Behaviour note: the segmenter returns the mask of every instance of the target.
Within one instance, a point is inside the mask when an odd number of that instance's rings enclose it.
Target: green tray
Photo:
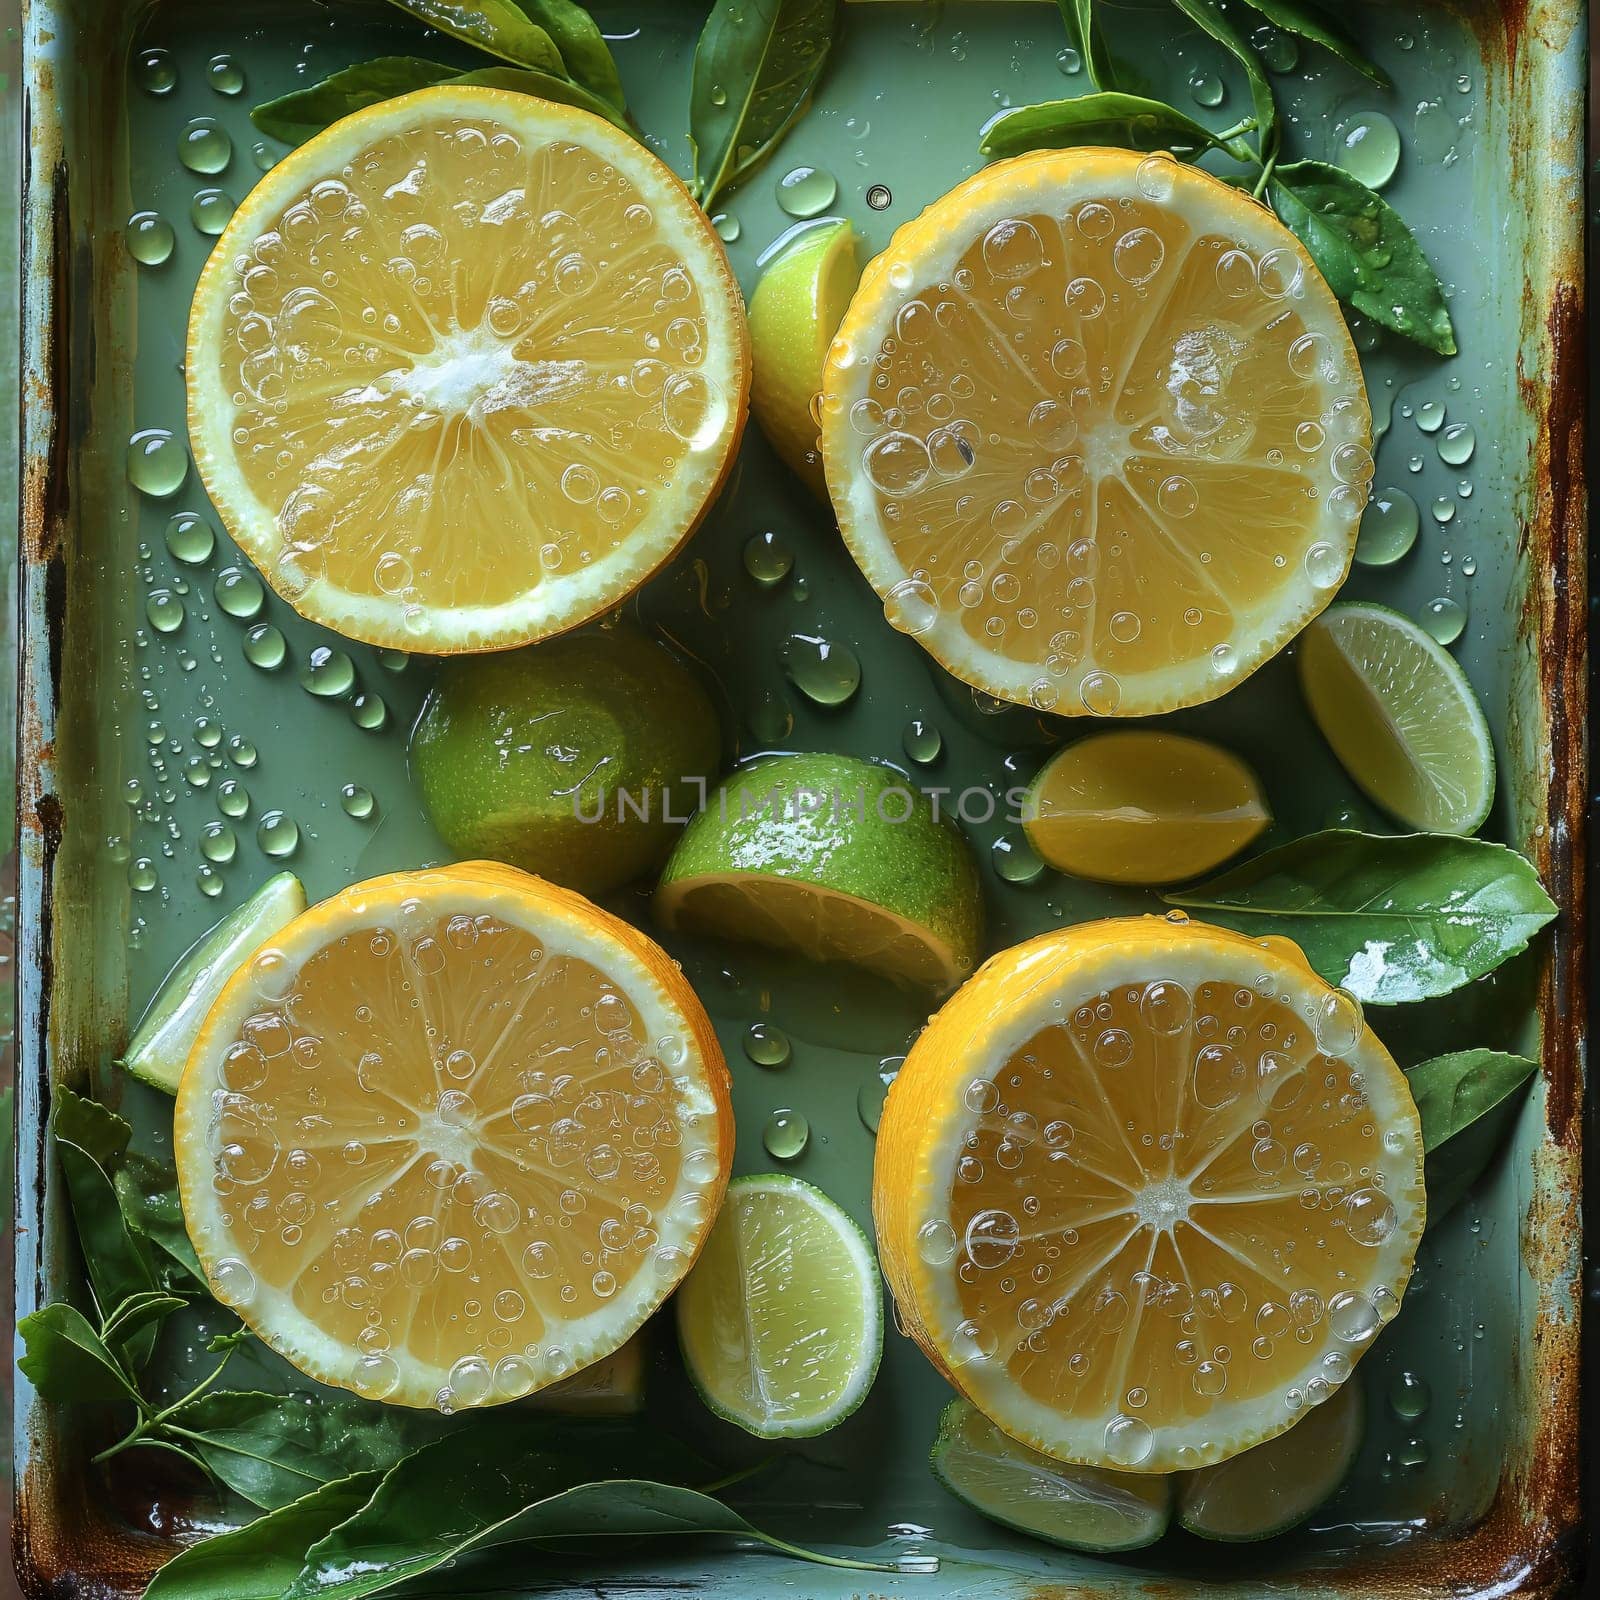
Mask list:
[[[1348,1486],[1301,1531],[1256,1550],[1218,1549],[1175,1535],[1136,1557],[1103,1560],[1051,1551],[979,1519],[934,1484],[925,1461],[947,1390],[909,1342],[892,1334],[876,1389],[857,1417],[750,1482],[740,1505],[774,1532],[842,1552],[939,1557],[939,1571],[867,1578],[708,1544],[651,1545],[528,1570],[527,1590],[555,1594],[851,1595],[1260,1594],[1270,1583],[1308,1595],[1554,1593],[1568,1574],[1579,1523],[1577,1431],[1585,570],[1582,284],[1584,8],[1575,0],[1356,6],[1353,23],[1397,85],[1382,93],[1326,57],[1283,79],[1294,150],[1326,157],[1341,117],[1383,108],[1400,124],[1406,152],[1390,191],[1450,288],[1462,355],[1444,363],[1363,331],[1361,343],[1381,438],[1377,483],[1404,486],[1425,510],[1420,546],[1396,568],[1356,571],[1345,591],[1415,613],[1442,595],[1468,608],[1458,652],[1488,709],[1502,766],[1501,796],[1487,832],[1529,852],[1565,914],[1546,945],[1450,1003],[1371,1017],[1401,1062],[1472,1044],[1541,1052],[1545,1071],[1506,1153],[1468,1203],[1427,1238],[1403,1312],[1364,1361],[1371,1412],[1364,1454]],[[362,691],[386,702],[388,727],[372,733],[295,682],[312,648],[337,641],[269,599],[293,664],[268,675],[243,660],[243,629],[213,602],[215,575],[238,558],[223,535],[207,568],[181,568],[162,543],[173,510],[209,512],[194,472],[172,502],[145,501],[127,484],[123,448],[138,427],[182,427],[182,346],[188,298],[211,241],[189,224],[192,192],[213,182],[237,198],[255,178],[248,105],[369,54],[417,50],[417,32],[380,5],[31,0],[25,30],[27,114],[20,810],[17,1314],[69,1292],[78,1267],[43,1134],[52,1081],[92,1084],[156,1140],[169,1104],[118,1078],[108,1064],[176,956],[273,868],[254,823],[281,807],[301,828],[292,865],[315,898],[363,876],[446,857],[407,781],[404,737],[432,673],[423,659],[392,673],[365,646],[348,645]],[[826,749],[897,758],[910,718],[938,725],[945,753],[926,781],[1005,790],[1082,727],[982,705],[890,627],[822,512],[750,430],[735,479],[687,551],[637,598],[637,613],[702,661],[719,684],[732,749]],[[741,225],[730,255],[748,290],[762,252],[791,222],[776,200],[779,176],[802,163],[824,168],[870,247],[979,164],[977,129],[999,106],[1078,92],[1054,6],[951,2],[854,5],[814,106],[725,208]],[[737,950],[673,944],[716,1021],[734,1071],[740,1171],[769,1169],[759,1130],[778,1106],[805,1113],[812,1137],[793,1167],[865,1220],[873,1146],[857,1098],[922,1021],[917,1006],[865,984]],[[101,1488],[78,1416],[44,1405],[19,1377],[17,1564],[30,1593],[131,1594],[185,1532],[214,1515],[138,1461]],[[1233,747],[1262,772],[1277,819],[1269,844],[1338,820],[1382,828],[1313,733],[1281,658],[1217,704],[1161,720]],[[688,70],[703,4],[598,3],[638,118],[665,159],[684,169]],[[996,947],[1058,923],[1153,908],[1154,898],[1053,877],[1019,887],[989,867],[1002,821],[972,826]],[[1111,7],[1113,37],[1175,104],[1191,103],[1191,79],[1220,75],[1235,109],[1244,88],[1211,45],[1162,5]],[[784,680],[777,647],[791,633],[847,642],[862,659],[862,690],[839,710],[812,706]],[[254,805],[215,899],[200,889],[198,839],[228,778],[244,783]],[[723,1451],[732,1434],[693,1406],[658,1328],[653,1404],[668,1426]],[[174,157],[180,127],[203,112],[233,134],[234,160],[216,180],[196,180]],[[1448,469],[1411,413],[1429,399],[1477,430],[1469,466]],[[124,220],[148,207],[173,220],[178,245],[165,267],[140,268],[124,245]],[[769,530],[797,552],[792,578],[764,591],[743,570],[745,542]],[[782,1074],[756,1068],[740,1045],[758,1015],[790,1033],[794,1059]],[[131,57],[153,45],[177,58],[178,87],[159,99],[139,88]],[[1401,1423],[1385,1396],[1406,1371],[1426,1374],[1435,1400],[1424,1419]],[[149,627],[146,599],[184,578],[186,619],[174,634]],[[225,50],[244,66],[246,93],[230,100],[208,86],[206,61]],[[374,820],[352,820],[338,798],[349,782],[378,797]],[[202,716],[225,730],[217,768],[193,731]],[[135,779],[150,804],[138,820],[124,797]],[[1447,526],[1426,513],[1441,495],[1457,507]],[[645,901],[629,892],[615,908],[647,921]],[[233,735],[255,746],[254,766],[237,764]]]

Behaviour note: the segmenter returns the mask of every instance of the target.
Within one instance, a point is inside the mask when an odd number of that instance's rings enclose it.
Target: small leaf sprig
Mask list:
[[[1166,150],[1179,159],[1192,162],[1217,149],[1248,167],[1252,194],[1271,205],[1281,220],[1299,238],[1338,298],[1376,323],[1444,356],[1456,354],[1455,334],[1441,283],[1404,220],[1379,194],[1342,169],[1314,160],[1281,160],[1282,124],[1273,87],[1258,47],[1217,0],[1171,0],[1178,10],[1240,62],[1250,89],[1252,116],[1216,134],[1168,104],[1119,90],[1117,65],[1107,46],[1096,0],[1057,0],[1069,39],[1084,61],[1092,94],[1006,110],[986,123],[980,137],[980,152],[996,158],[1038,149],[1099,142],[1144,151]],[[1382,87],[1390,80],[1333,18],[1300,0],[1244,0],[1263,21],[1331,53]]]
[[[388,0],[396,8],[445,35],[497,59],[503,65],[469,70],[410,55],[384,56],[344,68],[317,83],[253,107],[251,118],[258,130],[293,146],[302,143],[345,115],[390,98],[438,85],[478,85],[516,91],[587,110],[632,133],[620,77],[607,43],[585,7],[566,0]]]

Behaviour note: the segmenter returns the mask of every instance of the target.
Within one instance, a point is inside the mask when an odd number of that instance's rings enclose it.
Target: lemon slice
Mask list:
[[[836,1203],[812,1185],[781,1173],[735,1179],[702,1255],[675,1298],[679,1342],[691,1380],[712,1411],[760,1438],[810,1437],[831,1429],[859,1408],[878,1370],[883,1340],[882,1286],[875,1258],[861,1229]]]
[[[274,587],[304,615],[369,643],[444,653],[505,647],[563,631],[613,606],[673,554],[707,507],[732,462],[746,409],[750,362],[740,294],[715,231],[670,170],[626,133],[587,112],[494,88],[446,85],[385,101],[341,120],[279,162],[241,202],[201,276],[190,313],[186,362],[189,430],[198,470],[229,531]]]
[[[1382,605],[1345,603],[1330,608],[1306,633],[1297,650],[1301,687],[1314,719],[1346,771],[1368,796],[1408,827],[1426,831],[1472,834],[1486,821],[1495,795],[1495,760],[1488,722],[1460,663],[1411,619]]]
[[[1372,471],[1369,410],[1355,352],[1336,301],[1301,244],[1269,212],[1232,186],[1166,157],[1082,148],[1024,154],[974,175],[903,227],[864,272],[825,369],[820,434],[829,490],[846,542],[894,622],[964,681],[1000,698],[1066,714],[1143,715],[1215,699],[1260,665],[1327,603],[1347,572]]]
[[[472,864],[361,882],[300,915],[232,975],[202,1026],[179,1086],[173,1144],[186,1227],[213,1291],[273,1348],[310,1376],[378,1400],[446,1409],[505,1401],[542,1389],[619,1349],[687,1271],[716,1216],[734,1144],[726,1069],[706,1017],[678,969],[651,940],[572,893],[496,864]]]
[[[1072,1549],[1109,1553],[1143,1548],[1161,1537],[1170,1522],[1173,1496],[1171,1480],[1167,1476],[1127,1473],[1062,1463],[1015,1442],[966,1401],[956,1399],[944,1411],[929,1462],[935,1477],[953,1494],[987,1518],[1031,1536]]]
[[[1047,864],[1076,877],[1110,882],[1160,886],[1196,877],[1229,860],[1264,831],[1272,819],[1256,775],[1242,760],[1217,746],[1188,736],[1145,730],[1122,730],[1089,736],[1064,748],[1043,767],[1029,789],[1023,810],[1023,828],[1032,847]]]
[[[995,956],[939,1011],[915,1044],[888,1095],[877,1139],[873,1201],[881,1261],[905,1328],[963,1395],[1017,1441],[1065,1461],[1149,1473],[1205,1467],[1280,1434],[1342,1384],[1404,1293],[1425,1220],[1421,1128],[1405,1079],[1346,993],[1329,988],[1286,941],[1257,942],[1177,917],[1096,922],[1048,934]]]
[[[131,1039],[122,1063],[131,1075],[169,1095],[175,1093],[196,1035],[225,983],[247,956],[307,908],[301,880],[287,872],[274,875],[188,951],[163,983]]]
[[[1355,1463],[1365,1432],[1364,1396],[1358,1376],[1312,1410],[1288,1432],[1226,1462],[1180,1477],[1177,1492],[1180,1525],[1200,1537],[1226,1542],[1246,1542],[1276,1536],[1304,1522],[1340,1487]]]

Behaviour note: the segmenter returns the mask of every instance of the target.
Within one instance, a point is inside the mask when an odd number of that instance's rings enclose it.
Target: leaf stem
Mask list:
[[[149,1417],[148,1421],[151,1426],[158,1426],[203,1394],[219,1378],[231,1359],[233,1351],[230,1347],[223,1355],[221,1360],[212,1371],[184,1396]]]
[[[753,1536],[762,1543],[779,1552],[812,1563],[842,1569],[900,1574],[904,1570],[896,1563],[873,1562],[866,1560],[831,1556],[792,1544],[773,1535],[753,1530]]]
[[[1261,200],[1277,164],[1277,153],[1275,149],[1267,155],[1258,178],[1252,191],[1252,197],[1257,200]]]

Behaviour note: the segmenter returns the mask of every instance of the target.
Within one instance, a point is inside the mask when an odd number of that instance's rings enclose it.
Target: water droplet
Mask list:
[[[782,536],[771,530],[753,535],[744,545],[742,554],[743,564],[750,577],[764,587],[772,587],[786,578],[793,569],[794,557],[792,549]]]
[[[254,744],[247,738],[241,735],[233,735],[228,742],[228,750],[230,758],[237,766],[248,769],[255,767],[258,757],[258,753]]]
[[[881,1061],[876,1072],[862,1083],[857,1096],[858,1115],[866,1129],[873,1134],[877,1133],[888,1090],[903,1064],[904,1057],[890,1057]]]
[[[1115,677],[1102,671],[1094,671],[1085,675],[1079,687],[1080,698],[1086,710],[1095,715],[1108,716],[1114,714],[1120,704],[1120,684]]]
[[[943,750],[942,734],[937,726],[920,718],[914,718],[905,725],[902,734],[902,747],[908,758],[920,765],[928,765],[938,760]]]
[[[767,1153],[777,1159],[791,1160],[803,1153],[809,1138],[809,1123],[800,1112],[788,1109],[779,1109],[771,1114],[764,1125],[762,1139]]]
[[[927,633],[939,621],[939,608],[934,592],[928,583],[909,577],[893,585],[884,597],[884,612],[886,620],[898,631],[913,636]]]
[[[936,1266],[948,1264],[955,1256],[957,1243],[954,1231],[946,1221],[928,1221],[919,1228],[916,1239],[918,1254],[925,1263]]]
[[[146,266],[158,266],[169,260],[175,245],[175,232],[170,222],[158,213],[151,211],[139,211],[131,217],[127,226],[128,247],[135,260]]]
[[[1476,441],[1475,431],[1470,424],[1462,422],[1449,424],[1439,437],[1437,448],[1440,459],[1447,465],[1459,467],[1465,465],[1474,453]]]
[[[354,784],[346,784],[341,787],[340,795],[341,805],[346,814],[357,820],[366,820],[372,817],[376,809],[376,801],[370,790],[362,786]]]
[[[1354,1242],[1371,1247],[1382,1245],[1393,1233],[1398,1223],[1398,1215],[1392,1202],[1380,1190],[1360,1187],[1346,1198],[1342,1209],[1346,1232]]]
[[[1044,864],[1024,838],[1003,836],[994,841],[991,851],[992,859],[996,873],[1002,880],[1017,885],[1026,885],[1036,882],[1044,872]]]
[[[209,865],[202,865],[196,873],[196,884],[202,894],[213,899],[223,893],[226,886],[222,875]]]
[[[1430,400],[1422,403],[1416,410],[1415,420],[1418,428],[1425,433],[1432,434],[1438,432],[1445,421],[1445,408],[1442,403]]]
[[[229,96],[235,96],[241,93],[245,86],[245,76],[242,68],[232,56],[225,54],[213,55],[208,64],[207,73],[210,84],[216,92]]]
[[[1059,69],[1064,75],[1071,76],[1077,75],[1082,70],[1082,59],[1080,53],[1072,47],[1065,47],[1058,51],[1055,59]]]
[[[168,498],[177,492],[187,477],[188,455],[185,446],[169,429],[153,428],[136,431],[130,439],[126,454],[127,475],[137,490],[153,498]]]
[[[179,512],[169,520],[165,533],[166,548],[174,559],[188,565],[201,565],[210,559],[215,547],[215,532],[204,518],[188,512]]]
[[[223,613],[238,620],[249,621],[259,615],[265,603],[265,589],[259,578],[248,568],[236,565],[226,567],[217,575],[213,591],[216,604]]]
[[[1026,278],[1041,268],[1046,260],[1043,242],[1034,225],[1023,219],[1005,219],[991,227],[981,243],[981,254],[985,266],[993,279],[1005,281]]]
[[[817,704],[830,707],[844,704],[853,697],[861,683],[860,661],[849,646],[807,635],[790,635],[780,648],[780,661],[786,675],[796,688]]]
[[[1281,74],[1293,71],[1299,60],[1299,50],[1297,42],[1291,34],[1264,24],[1251,33],[1251,40],[1264,63],[1270,71]]]
[[[1426,632],[1440,644],[1447,646],[1459,639],[1464,629],[1467,619],[1467,612],[1457,601],[1448,597],[1438,597],[1428,602],[1424,608],[1421,623]]]
[[[1391,1382],[1388,1393],[1389,1406],[1397,1418],[1403,1421],[1416,1421],[1426,1413],[1431,1403],[1431,1387],[1426,1379],[1410,1371],[1401,1371]]]
[[[1381,112],[1362,112],[1349,119],[1336,133],[1339,138],[1334,160],[1340,167],[1371,189],[1380,190],[1392,179],[1397,167],[1401,150],[1399,133],[1393,121]]]
[[[834,203],[838,190],[837,182],[828,171],[808,166],[800,166],[791,170],[780,179],[777,186],[778,205],[788,214],[797,218],[806,219],[818,216]]]
[[[213,1263],[208,1274],[211,1285],[218,1298],[230,1305],[248,1305],[256,1293],[256,1279],[248,1265],[238,1258],[224,1257]]]
[[[1318,588],[1327,589],[1335,588],[1342,582],[1345,572],[1345,557],[1339,548],[1326,541],[1317,541],[1308,548],[1303,559],[1304,569],[1309,580]]]
[[[719,237],[727,243],[735,242],[741,237],[742,228],[739,219],[731,213],[719,212],[711,217],[712,224]]]
[[[271,147],[263,141],[256,141],[252,146],[252,158],[257,169],[262,172],[266,172],[276,165],[278,157]]]
[[[1433,502],[1431,508],[1432,514],[1436,522],[1442,526],[1452,521],[1456,514],[1455,502],[1446,496],[1439,496]]]
[[[1390,487],[1374,491],[1363,513],[1354,558],[1364,565],[1378,567],[1390,565],[1404,557],[1414,546],[1421,525],[1416,501],[1403,490]]]
[[[153,95],[165,95],[171,92],[178,80],[176,63],[170,52],[160,48],[140,50],[137,56],[135,66],[136,80],[144,91]]]
[[[386,702],[376,694],[362,693],[354,696],[350,702],[349,711],[351,721],[360,729],[370,732],[380,731],[387,726],[389,714]]]
[[[257,827],[257,842],[264,854],[276,859],[286,858],[294,854],[299,845],[300,831],[297,823],[282,810],[274,809],[264,813]]]
[[[209,862],[224,866],[235,858],[237,847],[237,837],[231,826],[225,821],[213,821],[205,823],[201,830],[199,843],[201,852]]]
[[[173,633],[181,627],[185,619],[185,610],[182,600],[168,589],[160,588],[152,591],[147,598],[145,607],[147,619],[155,630],[164,634]]]
[[[217,806],[224,816],[236,819],[246,816],[250,808],[250,799],[248,793],[237,780],[227,779],[220,785],[217,795]]]
[[[299,677],[300,686],[314,696],[325,698],[340,698],[349,693],[355,682],[355,671],[353,662],[348,654],[339,649],[327,646],[317,646],[310,652],[306,665]]]
[[[1120,1412],[1107,1423],[1104,1435],[1105,1450],[1108,1458],[1120,1466],[1129,1467],[1137,1466],[1148,1458],[1154,1448],[1154,1435],[1150,1426],[1141,1419]]]
[[[282,666],[287,656],[287,643],[281,631],[272,623],[260,623],[251,627],[246,633],[242,646],[242,650],[246,660],[255,667],[269,672]]]
[[[154,861],[148,857],[138,857],[131,862],[128,873],[129,884],[137,892],[145,893],[153,890],[159,885],[159,875]]]
[[[1219,106],[1225,97],[1225,87],[1220,77],[1215,74],[1197,71],[1191,74],[1187,82],[1191,96],[1197,104],[1210,108]]]
[[[235,203],[226,192],[218,188],[203,188],[195,193],[191,203],[190,214],[193,226],[201,233],[208,236],[220,235],[234,212]]]
[[[224,128],[211,117],[195,117],[186,124],[180,136],[178,154],[183,165],[197,174],[214,175],[225,170],[232,159],[232,141]]]
[[[788,1036],[774,1024],[758,1021],[751,1023],[744,1038],[744,1050],[749,1059],[757,1065],[772,1070],[784,1068],[790,1063],[792,1051]]]

